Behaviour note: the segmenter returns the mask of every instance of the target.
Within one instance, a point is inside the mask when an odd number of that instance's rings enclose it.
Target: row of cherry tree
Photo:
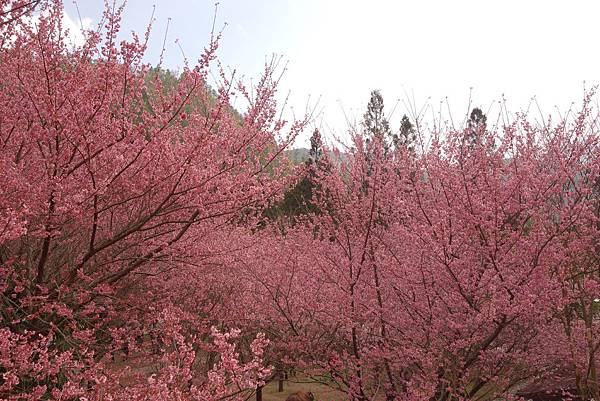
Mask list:
[[[418,152],[418,129],[405,119],[398,135],[392,135],[384,116],[381,95],[374,91],[360,133],[352,136],[352,147],[343,155],[314,148],[303,179],[313,184],[297,201],[308,213],[281,215],[274,231],[258,235],[264,243],[251,258],[238,261],[247,268],[252,304],[262,306],[254,316],[273,334],[279,359],[348,394],[350,399],[448,400],[509,398],[519,393],[570,390],[586,400],[599,399],[597,366],[599,341],[600,196],[598,114],[592,110],[589,93],[580,112],[569,121],[534,126],[521,114],[501,129],[488,129],[482,110],[474,109],[464,129],[433,134],[431,146]]]
[[[0,398],[18,400],[155,400],[215,400],[246,397],[277,369],[291,368],[344,392],[349,399],[443,400],[508,398],[526,388],[575,389],[586,399],[599,399],[597,375],[600,212],[598,116],[588,95],[579,114],[558,123],[531,124],[521,115],[501,128],[487,129],[483,113],[474,111],[464,129],[429,133],[430,145],[423,146],[424,134],[406,118],[395,136],[384,117],[382,96],[374,92],[362,128],[351,135],[352,145],[343,152],[325,150],[318,135],[313,136],[310,162],[292,171],[283,154],[306,123],[286,124],[279,120],[274,99],[278,77],[270,64],[256,87],[249,89],[223,74],[216,92],[205,84],[217,49],[217,34],[197,63],[172,80],[142,62],[149,35],[117,44],[122,9],[107,8],[100,26],[88,32],[82,47],[67,46],[60,1],[0,1]],[[249,106],[241,115],[230,107],[233,95],[244,96]]]

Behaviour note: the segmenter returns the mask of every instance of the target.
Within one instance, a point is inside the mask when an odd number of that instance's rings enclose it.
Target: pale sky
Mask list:
[[[221,0],[217,12],[216,28],[225,27],[219,53],[221,62],[249,78],[259,76],[266,59],[274,53],[282,56],[288,67],[280,87],[282,96],[291,90],[290,104],[298,115],[303,113],[307,102],[314,107],[317,99],[315,124],[328,135],[343,136],[347,128],[343,111],[353,121],[360,120],[372,89],[381,89],[388,114],[397,106],[390,118],[392,127],[398,129],[400,119],[414,98],[417,109],[428,103],[436,111],[447,97],[455,122],[459,123],[467,112],[470,91],[472,99],[471,107],[478,106],[485,111],[504,94],[509,110],[516,111],[527,108],[531,98],[536,97],[544,115],[567,110],[572,102],[581,103],[584,88],[600,83],[600,2],[595,0],[542,1],[534,0],[455,0],[369,1],[337,0]],[[180,51],[174,41],[178,39],[188,58],[194,61],[208,43],[214,12],[214,0],[128,0],[123,23],[123,35],[133,30],[143,32],[156,4],[155,22],[147,60],[152,63],[158,62],[168,18],[170,23],[166,41],[165,67],[179,69],[183,63]],[[103,5],[101,0],[78,0],[79,13],[86,24],[98,22]],[[65,0],[68,19],[78,21],[77,11],[71,1]]]

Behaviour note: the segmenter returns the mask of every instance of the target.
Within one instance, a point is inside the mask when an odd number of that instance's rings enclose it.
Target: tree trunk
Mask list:
[[[285,374],[283,370],[284,369],[279,369],[278,374],[278,392],[283,392],[284,390],[284,384]]]
[[[262,387],[264,386],[258,386],[256,390],[256,401],[262,401]]]

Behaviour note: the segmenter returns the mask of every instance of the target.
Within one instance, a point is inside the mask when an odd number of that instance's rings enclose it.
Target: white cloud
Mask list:
[[[83,45],[85,42],[85,37],[83,31],[84,30],[90,29],[92,22],[92,18],[83,17],[79,22],[79,19],[75,20],[70,17],[67,12],[63,9],[62,20],[62,27],[64,31],[68,31],[66,42],[71,45],[77,47]],[[26,17],[21,21],[25,24],[31,26],[37,26],[40,18],[39,13],[30,17]],[[11,39],[10,43],[12,43]]]
[[[84,44],[85,38],[82,29],[86,30],[90,29],[92,21],[91,18],[85,17],[81,18],[81,20],[73,20],[65,10],[63,10],[62,22],[64,30],[68,30],[68,42],[75,46],[80,46]]]

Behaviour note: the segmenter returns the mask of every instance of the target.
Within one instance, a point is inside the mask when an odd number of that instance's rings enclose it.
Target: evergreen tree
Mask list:
[[[312,163],[318,163],[323,155],[322,146],[322,142],[321,135],[318,129],[315,129],[310,139],[311,147],[309,151],[309,157]]]
[[[326,172],[331,170],[327,159],[324,155],[323,146],[320,133],[316,128],[310,139],[311,147],[309,151],[309,158],[306,162],[306,173],[298,180],[294,186],[289,188],[285,193],[283,199],[273,205],[265,210],[264,215],[271,220],[280,220],[280,222],[294,225],[297,217],[311,213],[319,213],[320,211],[318,207],[315,203],[316,190],[318,186],[318,176],[320,172]],[[285,221],[281,221],[282,217]]]
[[[394,145],[396,149],[404,148],[405,149],[412,153],[415,151],[416,141],[416,131],[413,125],[407,116],[403,115],[400,126],[400,130],[398,135],[394,135]]]
[[[465,134],[465,142],[471,149],[478,144],[482,144],[484,142],[484,138],[487,126],[487,117],[480,108],[477,107],[473,109],[467,122],[467,128]]]
[[[382,141],[386,154],[389,150],[392,137],[389,123],[384,114],[384,105],[383,98],[379,90],[373,90],[367,106],[367,110],[363,117],[363,123],[364,133],[366,137],[367,148],[369,148],[369,144],[377,138]]]

